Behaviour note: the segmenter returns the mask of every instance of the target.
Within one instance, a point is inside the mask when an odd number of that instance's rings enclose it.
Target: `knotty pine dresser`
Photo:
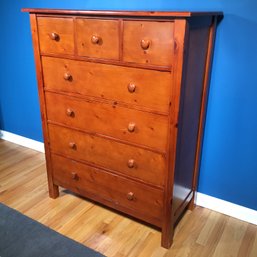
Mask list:
[[[174,226],[184,211],[193,208],[199,165],[213,50],[216,27],[223,13],[163,12],[92,11],[36,9],[22,9],[30,13],[30,17],[42,117],[48,180],[50,197],[55,198],[59,195],[58,185],[62,187],[160,228],[162,232],[162,246],[168,248],[172,244]]]

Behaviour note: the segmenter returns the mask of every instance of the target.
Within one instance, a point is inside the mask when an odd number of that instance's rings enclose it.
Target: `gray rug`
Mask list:
[[[60,234],[37,222],[10,208],[0,203],[0,257],[103,257],[103,255],[92,250]]]

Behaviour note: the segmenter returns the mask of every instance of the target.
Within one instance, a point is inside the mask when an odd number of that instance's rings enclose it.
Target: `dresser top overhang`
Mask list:
[[[204,16],[217,16],[221,18],[224,14],[221,12],[205,12],[177,11],[129,11],[107,10],[78,10],[58,9],[54,9],[34,8],[23,8],[22,11],[25,12],[33,13],[38,14],[69,15],[75,15],[98,16],[102,16],[100,17],[109,16],[114,16],[121,17],[119,16],[135,17],[148,18],[146,17],[153,18],[163,18],[167,19],[180,18],[188,18]]]

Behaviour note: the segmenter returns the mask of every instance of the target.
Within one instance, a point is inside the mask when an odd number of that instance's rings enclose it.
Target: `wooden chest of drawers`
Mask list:
[[[171,245],[175,223],[186,208],[193,208],[200,154],[213,46],[217,21],[221,14],[216,13],[165,12],[71,11],[65,10],[23,9],[30,13],[42,117],[50,197],[55,198],[59,195],[58,185],[161,228],[162,232],[162,246],[167,247]]]

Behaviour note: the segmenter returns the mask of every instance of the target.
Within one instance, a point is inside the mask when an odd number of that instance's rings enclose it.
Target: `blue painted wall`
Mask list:
[[[19,12],[22,7],[67,8],[76,9],[163,10],[221,10],[226,15],[218,29],[212,76],[207,119],[200,176],[199,191],[209,195],[257,210],[257,75],[257,0],[193,0],[154,1],[144,0],[114,1],[94,0],[75,0],[71,1],[59,0],[25,0],[21,1],[17,0],[10,1],[2,0],[0,4],[0,22],[1,26],[0,41],[0,128],[4,130],[30,138],[42,141],[42,136],[33,55],[28,14]]]

